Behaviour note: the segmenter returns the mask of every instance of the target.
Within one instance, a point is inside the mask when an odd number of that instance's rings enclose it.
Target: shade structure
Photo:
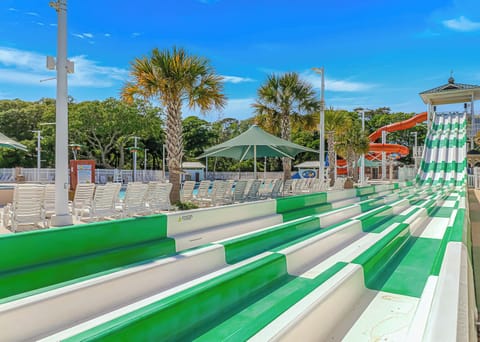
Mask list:
[[[302,146],[280,138],[266,132],[256,125],[252,125],[247,131],[232,139],[218,145],[209,148],[201,155],[197,159],[214,156],[217,157],[228,157],[242,161],[248,159],[253,159],[265,157],[286,157],[292,159],[300,152],[310,152],[319,153],[316,150]],[[254,162],[254,171],[256,174],[256,165]]]
[[[24,151],[28,151],[27,150],[26,146],[6,136],[2,133],[0,133],[0,147],[10,148],[17,149]]]

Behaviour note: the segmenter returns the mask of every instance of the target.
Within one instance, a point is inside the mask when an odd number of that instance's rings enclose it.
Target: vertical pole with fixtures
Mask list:
[[[64,226],[72,224],[72,217],[69,212],[68,203],[68,110],[68,92],[67,69],[67,0],[58,0],[49,4],[56,10],[58,19],[57,36],[56,83],[57,81],[56,92],[56,122],[55,181],[55,213],[52,217],[52,226]]]

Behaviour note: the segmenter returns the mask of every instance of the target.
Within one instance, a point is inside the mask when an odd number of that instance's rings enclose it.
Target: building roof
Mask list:
[[[204,169],[205,167],[202,163],[198,162],[183,162],[182,165],[182,169]]]
[[[424,103],[428,104],[437,105],[446,104],[467,102],[474,101],[480,99],[480,86],[476,85],[465,84],[459,83],[455,83],[454,77],[450,77],[447,84],[442,85],[422,92],[419,94],[421,97]]]

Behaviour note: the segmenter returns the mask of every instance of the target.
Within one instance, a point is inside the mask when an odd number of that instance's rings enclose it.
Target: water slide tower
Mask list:
[[[473,139],[480,129],[480,116],[474,114],[474,102],[480,98],[480,86],[474,85],[455,83],[453,76],[449,76],[448,83],[429,90],[424,91],[419,94],[424,102],[427,106],[428,118],[428,125],[429,129],[437,110],[437,106],[449,104],[464,103],[464,110],[469,111],[467,131],[467,136],[470,142],[470,148],[473,149]],[[468,107],[468,103],[470,103],[469,109]]]

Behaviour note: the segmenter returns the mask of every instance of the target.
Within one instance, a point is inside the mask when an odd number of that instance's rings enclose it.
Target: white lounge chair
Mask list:
[[[281,194],[283,182],[281,179],[276,179],[270,192],[271,193],[265,194],[267,195],[266,197],[272,198],[276,198],[281,196]]]
[[[209,197],[200,199],[197,199],[197,203],[198,202],[200,206],[215,206],[223,203],[224,199],[225,192],[225,188],[227,185],[227,183],[223,181],[216,181],[216,182],[213,187]]]
[[[105,185],[100,185],[96,187],[95,191],[94,198],[90,207],[82,209],[80,217],[84,217],[84,214],[88,214],[89,219],[90,221],[94,219],[97,220],[116,217],[120,214],[116,208],[116,204],[118,200],[118,195],[121,187],[121,183],[108,183]]]
[[[88,209],[91,208],[94,194],[95,190],[95,184],[91,183],[80,183],[82,184],[77,184],[73,201],[71,203],[71,212],[77,219],[81,219],[81,214],[88,213]]]
[[[185,181],[181,190],[180,194],[180,198],[181,202],[189,202],[193,200],[193,193],[195,185],[196,184],[195,181]]]
[[[232,197],[232,202],[234,202],[235,203],[244,201],[245,195],[245,189],[247,185],[247,181],[245,180],[240,180],[236,182]]]
[[[148,185],[143,183],[137,182],[130,182],[127,186],[124,199],[120,203],[120,208],[122,216],[128,216],[126,217],[142,214],[146,212],[146,197]]]
[[[259,189],[261,185],[262,182],[259,180],[254,180],[247,194],[246,199],[248,201],[254,201],[259,199]]]
[[[197,190],[197,192],[194,196],[194,199],[201,198],[207,198],[208,196],[209,190],[211,185],[211,181],[209,180],[204,180],[202,181],[201,181]]]
[[[45,216],[47,220],[47,221],[51,219],[52,216],[55,212],[55,184],[49,184],[45,185],[45,190],[43,207],[45,212]]]
[[[36,227],[47,227],[45,216],[45,212],[43,206],[44,203],[45,189],[43,185],[17,184],[14,189],[13,202],[4,207],[3,219],[5,228],[11,225],[12,232],[16,232],[19,225],[32,225]]]
[[[149,182],[148,187],[146,198],[146,201],[148,209],[151,213],[159,212],[161,211],[170,210],[174,208],[171,204],[170,199],[170,194],[172,189],[173,183],[153,182]]]
[[[291,179],[286,179],[283,185],[282,193],[281,191],[282,196],[288,196],[292,194],[292,190],[293,180]]]

